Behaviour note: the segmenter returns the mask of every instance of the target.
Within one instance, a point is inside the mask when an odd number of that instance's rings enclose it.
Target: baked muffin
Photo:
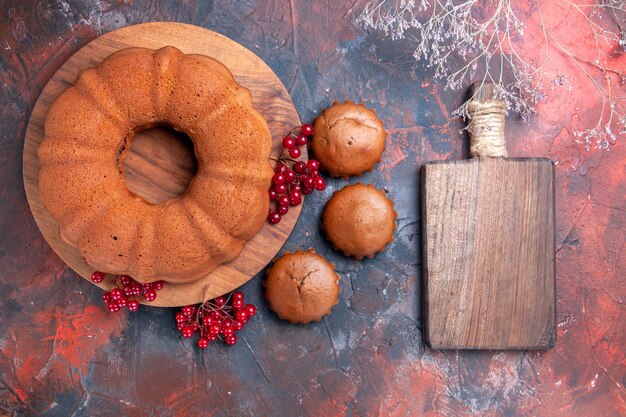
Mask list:
[[[268,271],[264,282],[265,292],[265,297],[269,303],[270,309],[276,313],[279,317],[292,323],[307,323],[320,320],[325,315],[329,314],[333,306],[338,303],[339,285],[339,277],[333,265],[311,248],[307,251],[297,251],[293,253],[285,253]]]
[[[397,214],[394,210],[392,201],[383,192],[372,185],[357,183],[346,187],[339,191],[335,192],[326,205],[322,217],[322,228],[329,241],[346,256],[353,256],[358,259],[365,257],[371,258],[378,252],[383,251],[386,246],[394,240],[393,234],[396,229],[396,222]]]
[[[319,117],[314,121],[314,133],[311,148],[322,169],[327,170],[331,176],[346,178],[353,175],[357,176],[372,169],[381,160],[381,156],[385,148],[386,133],[383,127],[383,122],[377,118],[375,111],[367,108],[362,104],[356,104],[349,100],[342,104],[335,101],[330,108],[325,109]]]

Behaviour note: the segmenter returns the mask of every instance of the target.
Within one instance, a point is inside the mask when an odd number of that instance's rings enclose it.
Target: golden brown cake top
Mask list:
[[[327,170],[331,176],[347,178],[352,175],[359,175],[372,169],[381,160],[381,156],[385,148],[386,133],[383,127],[383,123],[376,115],[375,111],[367,108],[362,104],[356,104],[348,100],[344,103],[335,102],[331,107],[324,110],[314,123],[314,135],[311,145],[312,151],[321,164],[321,168]]]
[[[159,49],[129,48],[114,52],[96,67],[83,70],[74,85],[65,90],[51,105],[45,120],[45,137],[37,150],[40,163],[39,190],[46,210],[59,221],[59,233],[66,242],[77,248],[85,262],[94,269],[116,275],[127,274],[141,282],[167,281],[180,283],[193,281],[205,276],[216,267],[237,257],[246,242],[263,228],[269,207],[268,191],[273,173],[269,160],[271,149],[271,135],[266,122],[253,106],[251,92],[236,83],[228,69],[215,59],[200,55],[186,54],[170,46]],[[125,185],[122,158],[131,146],[134,131],[161,124],[186,133],[193,142],[199,170],[184,195],[161,204],[153,204],[133,194]]]
[[[393,207],[393,201],[388,198],[383,191],[379,190],[372,185],[357,183],[346,187],[334,193],[332,197],[326,204],[322,218],[322,227],[327,237],[336,249],[340,250],[347,256],[353,256],[358,259],[365,257],[371,258],[378,252],[382,251],[390,243],[394,241],[393,234],[396,228],[395,220],[397,215]]]
[[[269,303],[270,307],[279,317],[292,323],[307,323],[320,320],[325,315],[329,314],[333,306],[338,303],[339,285],[339,277],[335,271],[334,266],[311,248],[307,251],[297,251],[293,253],[285,253],[267,272],[267,276],[264,282],[265,296]]]

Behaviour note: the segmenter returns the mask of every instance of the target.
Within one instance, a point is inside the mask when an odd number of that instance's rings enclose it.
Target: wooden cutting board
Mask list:
[[[482,154],[468,160],[429,162],[422,169],[422,201],[425,340],[430,347],[441,349],[546,349],[554,346],[556,340],[555,317],[555,229],[554,164],[547,158],[511,158]],[[487,84],[472,88],[473,106],[468,107],[470,117],[491,135],[503,136],[504,113],[506,106],[497,98],[494,86]],[[470,124],[470,139],[474,142],[481,133],[472,130]],[[502,129],[489,126],[494,121],[502,124]],[[490,106],[487,112],[483,111],[485,105]]]
[[[284,135],[301,122],[287,91],[273,71],[256,55],[237,43],[213,31],[187,24],[155,22],[125,27],[98,37],[78,51],[62,65],[45,87],[35,105],[26,132],[23,158],[25,191],[32,213],[45,238],[57,254],[73,269],[88,280],[93,271],[83,260],[78,250],[65,242],[59,236],[58,223],[44,208],[40,199],[38,185],[39,165],[37,149],[43,137],[43,125],[48,108],[54,99],[74,83],[80,71],[97,65],[115,51],[135,46],[157,49],[170,44],[184,52],[208,55],[219,60],[230,69],[238,83],[246,87],[251,91],[255,108],[262,114],[268,123],[273,139],[272,157],[278,157],[282,151],[281,142]],[[154,129],[137,135],[124,159],[125,181],[130,190],[149,201],[157,203],[182,194],[197,168],[192,145],[188,138],[165,129]],[[198,281],[187,284],[167,284],[158,294],[157,300],[148,304],[155,306],[178,306],[197,303],[204,297],[212,298],[230,291],[244,284],[268,264],[280,249],[296,225],[302,206],[292,208],[278,225],[266,224],[258,235],[247,243],[238,258],[217,268]],[[307,160],[305,149],[300,159]],[[106,282],[98,285],[108,289]]]

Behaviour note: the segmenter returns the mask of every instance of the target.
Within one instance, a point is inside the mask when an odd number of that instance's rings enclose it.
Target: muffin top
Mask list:
[[[375,111],[367,108],[362,104],[356,104],[348,100],[344,103],[335,102],[331,107],[324,110],[314,123],[314,133],[311,148],[322,169],[327,170],[331,176],[346,178],[353,175],[359,175],[372,169],[381,160],[381,156],[385,148],[386,133],[383,127],[383,123],[376,115]]]
[[[382,251],[390,243],[394,241],[393,234],[396,228],[395,222],[397,215],[393,207],[393,201],[388,198],[384,192],[371,185],[357,183],[346,187],[334,193],[331,199],[327,202],[322,217],[322,227],[326,236],[336,249],[341,250],[345,256],[353,256],[358,259],[365,257],[371,258],[378,252]]]
[[[335,271],[334,266],[311,248],[307,251],[299,250],[293,253],[285,253],[268,271],[264,283],[265,295],[270,307],[279,317],[292,323],[307,323],[320,320],[324,315],[329,314],[333,306],[338,303],[339,285],[339,277]]]

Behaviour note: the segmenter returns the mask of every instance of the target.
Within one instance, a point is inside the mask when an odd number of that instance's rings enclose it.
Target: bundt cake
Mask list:
[[[263,226],[269,207],[268,191],[273,173],[270,163],[271,136],[266,122],[253,107],[250,92],[236,83],[228,69],[219,62],[206,56],[185,54],[172,46],[160,49],[130,48],[113,53],[97,67],[81,71],[75,84],[60,95],[51,106],[45,122],[44,138],[38,150],[41,165],[39,183],[41,198],[46,208],[58,221],[62,238],[79,249],[86,263],[95,269],[114,274],[127,274],[141,282],[161,280],[180,283],[196,280],[214,268],[237,257],[246,241],[252,238]],[[135,132],[156,125],[165,125],[187,134],[193,142],[198,163],[198,171],[183,196],[154,205],[130,192],[125,185],[121,160]]]

